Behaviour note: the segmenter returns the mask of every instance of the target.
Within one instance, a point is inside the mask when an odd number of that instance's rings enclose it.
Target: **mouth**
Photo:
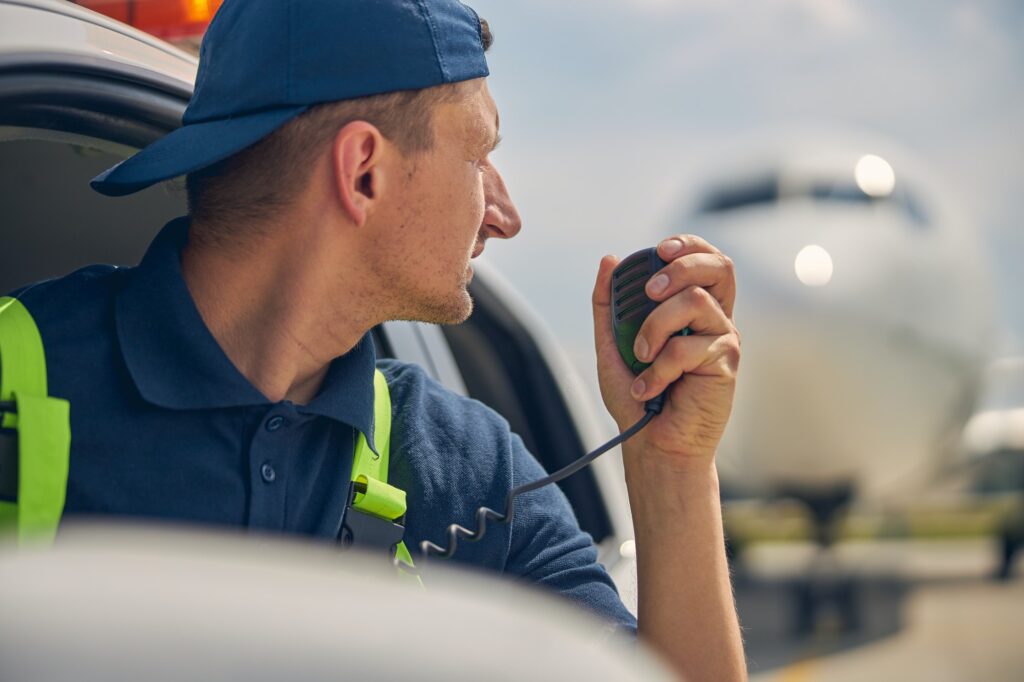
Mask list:
[[[484,250],[485,246],[484,247],[484,242],[479,242],[477,246],[474,249],[472,253],[471,258],[475,258],[482,254]]]

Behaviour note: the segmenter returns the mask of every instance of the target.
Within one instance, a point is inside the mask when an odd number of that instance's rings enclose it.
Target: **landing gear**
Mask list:
[[[1000,532],[1001,549],[1000,562],[995,577],[999,580],[1009,580],[1012,576],[1014,559],[1024,540],[1024,505],[1018,505],[1007,517],[1003,522]]]
[[[812,635],[823,630],[836,631],[846,633],[858,631],[861,624],[857,585],[852,577],[847,575],[833,575],[829,576],[810,576],[805,580],[795,583],[793,594],[794,611],[793,630],[794,634],[804,637]]]
[[[824,628],[846,632],[858,630],[861,622],[857,583],[836,561],[832,547],[838,535],[839,523],[853,496],[853,486],[845,484],[828,489],[791,487],[785,490],[785,496],[801,501],[811,514],[815,541],[818,549],[804,575],[794,583],[792,590],[793,608],[793,630],[795,635],[808,636]]]

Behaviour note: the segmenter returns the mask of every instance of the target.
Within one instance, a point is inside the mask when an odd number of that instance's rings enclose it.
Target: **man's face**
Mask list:
[[[472,302],[466,288],[473,274],[469,261],[482,251],[485,240],[491,237],[510,238],[520,231],[520,219],[498,171],[488,157],[498,143],[498,113],[483,78],[462,84],[466,97],[436,106],[433,118],[434,144],[431,150],[404,158],[404,172],[391,190],[395,209],[386,226],[386,248],[373,251],[380,259],[376,266],[377,272],[387,273],[387,288],[395,293],[394,303],[403,318],[446,324],[463,322],[472,311]]]

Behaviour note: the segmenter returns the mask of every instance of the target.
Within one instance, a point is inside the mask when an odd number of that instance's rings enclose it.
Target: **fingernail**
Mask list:
[[[648,345],[643,336],[638,336],[636,340],[635,339],[634,350],[635,354],[638,359],[642,360],[646,359],[649,349]]]
[[[665,290],[669,283],[669,279],[667,275],[663,274],[659,274],[650,280],[648,287],[652,294],[659,294]]]
[[[682,242],[677,239],[671,239],[664,242],[661,247],[662,252],[667,256],[672,256],[681,250],[683,246]]]
[[[635,399],[640,399],[644,393],[646,389],[645,382],[641,379],[637,379],[632,386],[631,391],[632,394]]]

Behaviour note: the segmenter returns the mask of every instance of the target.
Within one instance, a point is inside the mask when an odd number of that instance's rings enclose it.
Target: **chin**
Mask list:
[[[461,295],[452,301],[452,305],[445,310],[447,319],[439,320],[436,324],[460,324],[468,319],[471,315],[473,311],[473,300],[466,289],[462,289]]]
[[[417,310],[411,311],[406,319],[435,324],[450,325],[459,324],[466,321],[473,312],[473,300],[466,289],[462,288],[459,292],[447,299],[429,302],[423,301]]]

